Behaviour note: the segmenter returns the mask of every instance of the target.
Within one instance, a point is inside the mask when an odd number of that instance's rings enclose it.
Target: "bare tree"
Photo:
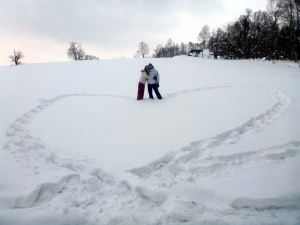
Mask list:
[[[289,41],[290,55],[291,53],[290,59],[292,60],[296,60],[297,56],[296,49],[296,40],[297,42],[296,32],[297,24],[296,26],[297,21],[296,17],[300,15],[298,14],[297,16],[298,1],[296,0],[278,0],[277,5],[279,9],[280,13],[280,18],[289,28]]]
[[[153,57],[155,58],[159,58],[163,56],[161,54],[162,44],[158,44],[160,45],[156,45],[158,46],[153,50],[154,52]]]
[[[22,63],[19,61],[20,59],[25,57],[21,51],[17,51],[17,53],[14,49],[14,54],[9,56],[8,57],[12,60],[10,61],[16,64],[14,65],[18,65]]]
[[[186,50],[188,54],[190,51],[191,50],[196,48],[196,46],[197,48],[196,43],[194,43],[190,41],[189,41],[187,45],[186,46]]]
[[[73,59],[74,60],[84,60],[85,54],[84,50],[81,48],[81,44],[74,42],[69,42],[70,46],[67,52],[69,58]]]
[[[74,60],[99,60],[99,57],[91,55],[85,54],[85,51],[81,48],[81,44],[79,43],[73,42],[69,42],[70,46],[67,52],[69,58],[73,59]]]
[[[85,55],[84,58],[84,60],[99,60],[99,57],[98,57],[91,55]]]
[[[147,44],[144,42],[140,42],[139,44],[139,48],[137,52],[139,54],[144,58],[145,58],[145,56],[149,54],[149,48],[148,44]]]
[[[185,49],[187,49],[185,44],[182,42],[180,45],[179,50],[179,54],[182,55],[187,55],[187,50]]]
[[[206,41],[207,43],[210,37],[210,27],[207,25],[205,25],[199,33],[197,38],[198,38],[199,43],[202,44],[203,48],[206,48]]]
[[[280,26],[280,15],[281,13],[278,7],[277,6],[277,1],[275,0],[268,0],[267,8],[267,12],[269,13],[272,18],[272,20],[269,26],[270,26],[268,34],[270,35],[270,39],[268,40],[271,45],[270,50],[273,54],[274,55],[273,59],[278,59],[280,58],[279,47]]]

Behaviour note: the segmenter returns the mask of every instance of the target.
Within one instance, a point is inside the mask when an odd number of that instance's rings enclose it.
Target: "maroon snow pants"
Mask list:
[[[142,100],[144,96],[144,94],[145,84],[144,84],[140,82],[139,81],[138,87],[137,100]]]

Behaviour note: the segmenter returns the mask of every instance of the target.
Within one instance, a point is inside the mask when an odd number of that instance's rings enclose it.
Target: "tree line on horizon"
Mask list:
[[[177,44],[173,42],[170,38],[165,45],[159,44],[154,50],[152,57],[156,58],[173,57],[177,55],[188,55],[191,49],[207,49],[215,54],[224,58],[234,59],[265,58],[269,60],[274,60],[285,59],[297,61],[300,57],[300,0],[267,0],[267,10],[254,12],[250,9],[246,9],[246,12],[234,21],[226,24],[221,28],[211,31],[209,26],[205,25],[200,31],[197,37],[198,43],[193,42]],[[149,54],[149,50],[144,53],[141,49],[141,44],[144,45],[143,49],[148,49],[145,42],[141,42],[135,57],[144,56]]]
[[[300,57],[300,0],[268,0],[266,11],[260,11],[254,12],[247,8],[245,14],[240,16],[236,21],[226,24],[223,29],[219,28],[215,31],[212,32],[212,34],[208,40],[208,48],[212,51],[216,51],[221,56],[228,58],[246,59],[253,58],[261,58],[266,57],[266,59],[271,60],[287,59],[297,61]]]

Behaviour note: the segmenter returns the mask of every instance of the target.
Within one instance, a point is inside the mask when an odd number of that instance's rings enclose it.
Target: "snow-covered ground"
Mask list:
[[[37,64],[0,67],[0,141],[2,145],[0,153],[0,225],[27,225],[54,224],[58,225],[127,224],[133,225],[200,224],[300,224],[300,67],[292,62],[268,62],[260,60],[217,60],[181,56],[167,59],[121,59]],[[141,69],[151,61],[161,75],[160,89],[164,100],[147,101],[147,89],[143,101],[136,101],[137,87]]]

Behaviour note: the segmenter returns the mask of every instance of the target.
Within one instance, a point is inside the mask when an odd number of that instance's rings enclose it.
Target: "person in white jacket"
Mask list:
[[[149,99],[153,99],[152,89],[153,89],[158,99],[162,99],[161,95],[158,89],[160,80],[160,77],[158,72],[151,63],[149,65],[150,69],[149,74],[150,78],[152,78],[148,83],[148,87]]]
[[[138,86],[137,100],[142,100],[144,96],[145,85],[148,80],[151,79],[149,75],[148,76],[150,69],[149,65],[145,66],[144,70],[141,71],[141,75]]]

